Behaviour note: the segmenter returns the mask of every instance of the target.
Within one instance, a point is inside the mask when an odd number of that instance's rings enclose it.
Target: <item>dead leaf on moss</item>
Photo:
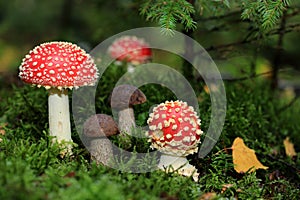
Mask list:
[[[208,85],[205,85],[203,88],[206,93],[209,94],[212,92],[217,92],[218,90],[218,89],[217,85],[213,84],[211,84],[209,89]]]
[[[289,137],[285,137],[287,138],[282,142],[284,143],[285,151],[286,155],[290,157],[296,156],[297,154],[294,148],[294,144],[291,142]]]
[[[233,184],[224,184],[222,185],[222,189],[221,193],[223,193],[228,189],[234,186]]]
[[[260,163],[256,156],[255,151],[247,147],[244,143],[243,139],[238,137],[234,140],[232,147],[232,151],[233,161],[235,171],[236,171],[239,173],[247,172],[249,169],[249,172],[252,172],[256,170],[257,169],[267,169],[269,168],[265,166]]]
[[[4,129],[5,126],[7,126],[7,123],[3,123],[5,124],[1,124],[0,127],[0,135],[5,135],[6,133],[6,131]]]
[[[209,193],[206,193],[200,196],[201,197],[197,200],[212,200],[216,198],[216,193],[212,192],[207,192]]]

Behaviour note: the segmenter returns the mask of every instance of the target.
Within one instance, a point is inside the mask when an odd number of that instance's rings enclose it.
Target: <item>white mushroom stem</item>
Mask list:
[[[188,160],[184,157],[175,155],[162,154],[160,160],[159,165],[158,163],[158,168],[166,171],[167,173],[175,171],[176,172],[181,175],[190,177],[191,175],[193,178],[193,180],[197,182],[198,180],[199,173],[197,173],[197,170],[193,165],[189,164]]]
[[[135,70],[135,68],[132,64],[128,63],[127,66],[127,72],[129,73],[133,73]]]
[[[49,122],[50,136],[54,136],[56,141],[60,143],[64,141],[65,142],[72,142],[71,135],[70,117],[69,110],[69,106],[68,93],[67,89],[64,89],[60,90],[56,88],[51,88],[49,91],[48,103],[49,115]]]
[[[132,107],[128,107],[130,108],[126,108],[119,111],[118,116],[118,127],[121,133],[126,133],[130,135],[131,135],[132,128],[135,128],[136,126],[135,122],[134,111]]]

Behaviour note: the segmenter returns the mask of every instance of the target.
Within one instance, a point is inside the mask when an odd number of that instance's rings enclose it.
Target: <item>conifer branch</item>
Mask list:
[[[196,27],[196,22],[194,21],[192,16],[195,12],[194,6],[186,0],[145,0],[140,9],[140,14],[145,16],[147,21],[156,21],[162,27],[164,32],[168,34],[172,34],[172,31],[175,30],[177,23],[182,24],[186,30],[194,30]]]
[[[246,20],[246,19],[251,21],[258,27],[261,32],[267,32],[273,28],[275,27],[280,20],[283,15],[284,11],[286,11],[290,5],[290,1],[288,0],[267,0],[257,1],[247,0],[243,0],[242,3],[243,7],[243,11],[241,15],[242,20]]]
[[[257,36],[257,37],[250,38],[250,39],[246,37],[244,40],[239,41],[227,44],[224,44],[216,46],[211,46],[207,48],[206,47],[206,51],[214,51],[222,49],[230,48],[230,47],[242,45],[247,44],[252,42],[257,41],[261,39],[261,36]],[[299,32],[300,30],[300,23],[296,23],[298,24],[293,24],[287,25],[283,31],[279,28],[273,30],[266,34],[266,36],[276,35],[280,33],[281,32],[285,34],[288,33],[296,31]],[[197,53],[199,53],[198,51]]]

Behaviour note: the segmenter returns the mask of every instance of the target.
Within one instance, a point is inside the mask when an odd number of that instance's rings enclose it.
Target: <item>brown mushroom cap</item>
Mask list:
[[[87,137],[95,138],[98,137],[110,136],[115,135],[119,133],[118,127],[117,125],[111,116],[104,114],[96,114],[87,119],[87,120],[84,124],[84,135]]]
[[[146,102],[146,97],[144,93],[136,87],[131,85],[124,84],[122,85],[116,86],[113,90],[112,94],[111,92],[110,101],[111,107],[114,109],[123,109],[132,107],[134,105],[141,104],[145,102]]]

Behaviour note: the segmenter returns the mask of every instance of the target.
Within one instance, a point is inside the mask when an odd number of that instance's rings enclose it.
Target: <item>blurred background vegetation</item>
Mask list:
[[[12,1],[0,1],[0,73],[9,70],[16,71],[22,59],[27,52],[35,46],[43,42],[57,40],[70,41],[78,44],[88,51],[105,39],[115,34],[128,29],[147,25],[139,15],[137,7],[138,5],[130,1],[124,0],[113,1],[93,0],[53,0],[49,1],[27,0],[14,0]]]
[[[117,0],[113,1],[95,0],[55,0],[49,1],[27,0],[15,0],[11,1],[0,1],[0,79],[2,86],[7,85],[3,80],[7,80],[7,74],[16,74],[22,58],[33,47],[45,41],[62,40],[77,43],[88,51],[107,38],[122,31],[145,26],[160,26],[172,30],[182,31],[195,39],[209,52],[226,78],[232,78],[239,75],[254,76],[258,73],[267,72],[272,76],[272,71],[279,71],[285,68],[280,75],[286,79],[296,81],[299,76],[299,61],[298,57],[300,50],[298,43],[300,38],[300,10],[300,1],[261,1],[253,2],[248,0],[238,1],[212,1],[192,0],[188,1],[182,0],[173,1],[151,0],[142,1],[138,0]],[[181,68],[182,63],[175,59],[173,66]],[[287,81],[282,81],[280,85],[285,85]],[[11,79],[9,84],[16,81]]]

